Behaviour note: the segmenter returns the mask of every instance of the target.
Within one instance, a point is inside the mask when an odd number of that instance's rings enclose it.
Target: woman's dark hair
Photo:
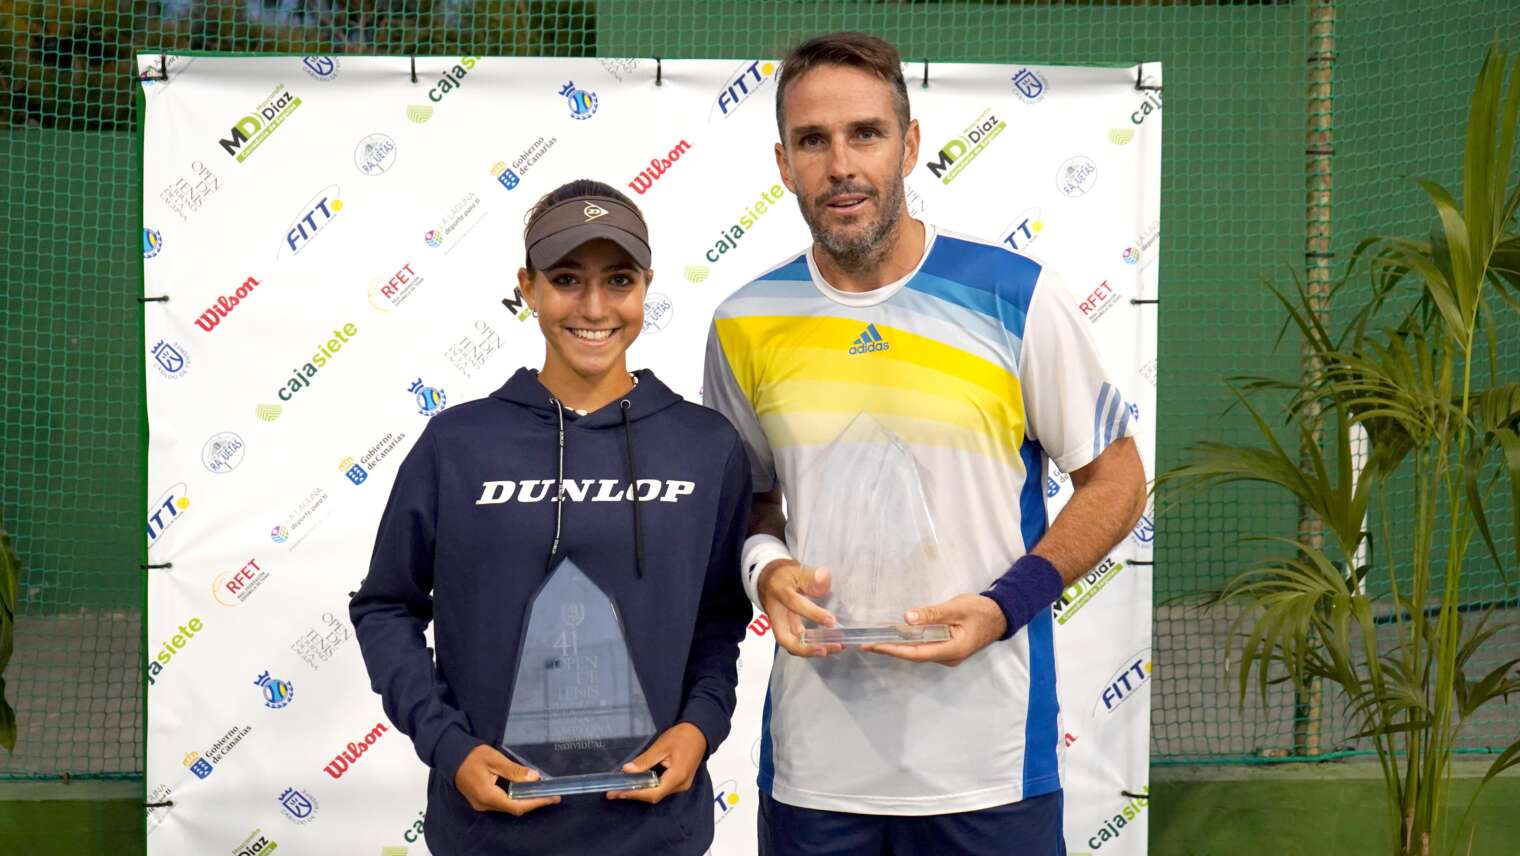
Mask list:
[[[597,197],[611,198],[629,207],[642,218],[642,212],[634,202],[622,192],[611,186],[599,181],[581,178],[568,182],[543,195],[534,205],[527,215],[524,232],[524,243],[535,221],[552,207],[563,202],[582,198]],[[530,260],[525,260],[525,266],[530,274],[536,273]]]

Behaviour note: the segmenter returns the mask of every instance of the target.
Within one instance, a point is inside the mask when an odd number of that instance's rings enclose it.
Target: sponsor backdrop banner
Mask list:
[[[574,177],[595,177],[625,190],[647,213],[657,269],[630,366],[650,368],[684,396],[699,401],[703,344],[713,307],[732,290],[809,243],[796,203],[775,174],[774,61],[438,58],[408,58],[167,56],[167,81],[157,54],[143,57],[144,294],[145,318],[148,448],[148,784],[150,853],[205,856],[264,853],[423,854],[424,768],[371,692],[347,615],[347,600],[365,574],[377,522],[398,465],[431,417],[458,403],[489,394],[518,366],[542,363],[542,337],[515,288],[525,213],[541,194]],[[923,148],[907,183],[913,216],[1034,255],[1059,270],[1130,402],[1148,472],[1153,472],[1161,99],[1159,66],[1109,68],[912,64],[906,69]],[[1066,834],[1073,853],[1143,854],[1146,840],[1151,607],[1150,518],[1056,605],[1059,685],[1066,747]],[[711,761],[717,854],[753,854],[760,713],[773,646],[765,617],[756,615],[743,648],[734,732]],[[1047,493],[1053,515],[1071,491],[1066,475],[1051,471]]]

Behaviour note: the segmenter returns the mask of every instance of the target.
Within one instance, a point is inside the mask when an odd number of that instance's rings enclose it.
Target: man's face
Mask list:
[[[905,135],[899,124],[889,84],[868,71],[845,66],[827,65],[815,68],[787,86],[783,104],[785,126],[783,143],[776,146],[777,163],[785,186],[797,196],[803,216],[815,240],[841,261],[868,257],[892,233],[903,208],[903,179],[916,161],[919,137],[917,121],[911,122]]]

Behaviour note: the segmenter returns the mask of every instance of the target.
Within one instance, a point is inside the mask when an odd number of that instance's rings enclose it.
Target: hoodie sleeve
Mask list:
[[[737,662],[740,645],[752,613],[750,602],[743,589],[738,571],[746,532],[752,488],[748,455],[736,437],[727,460],[715,527],[714,539],[684,678],[685,700],[679,719],[693,724],[705,735],[709,757],[729,734],[731,717],[736,706]]]
[[[470,735],[467,716],[455,705],[452,693],[435,667],[432,651],[425,645],[424,630],[432,618],[433,563],[437,516],[438,470],[434,434],[426,429],[399,469],[377,532],[369,572],[350,604],[350,616],[373,689],[380,695],[384,712],[400,731],[409,736],[420,759],[451,781],[465,755],[485,741]]]

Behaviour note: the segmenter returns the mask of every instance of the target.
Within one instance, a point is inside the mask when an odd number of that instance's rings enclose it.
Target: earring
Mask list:
[[[532,311],[532,317],[536,318],[539,317],[539,313],[536,309]]]

